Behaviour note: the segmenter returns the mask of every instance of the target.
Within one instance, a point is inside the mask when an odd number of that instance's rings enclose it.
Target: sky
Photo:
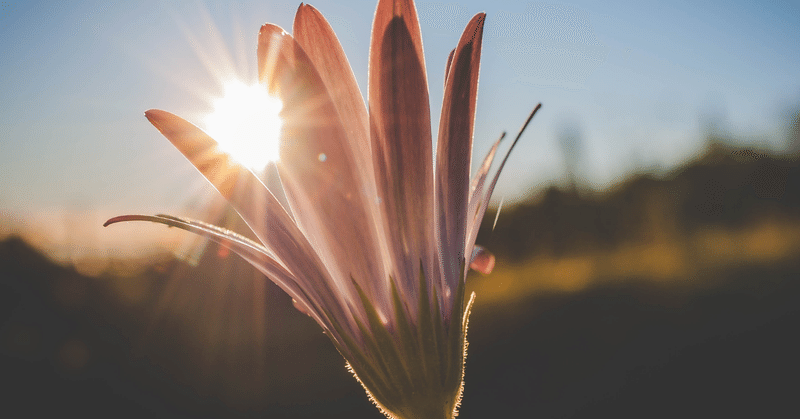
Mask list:
[[[637,1],[542,3],[502,0],[483,1],[417,2],[423,36],[435,134],[438,128],[445,60],[472,15],[487,12],[475,131],[473,167],[503,130],[514,133],[539,101],[543,107],[510,158],[494,199],[519,200],[565,178],[565,151],[572,152],[578,177],[593,188],[604,189],[641,167],[669,170],[703,151],[709,129],[775,152],[784,148],[786,116],[800,108],[800,11],[796,2]],[[167,110],[198,124],[211,111],[213,100],[223,94],[223,81],[232,77],[251,82],[256,78],[256,36],[261,23],[272,22],[289,31],[299,2],[275,1],[203,2],[201,1],[2,1],[0,9],[0,232],[24,226],[51,229],[57,224],[62,237],[87,229],[96,240],[108,232],[92,230],[107,218],[122,213],[167,213],[186,215],[215,193],[195,169],[147,122],[142,113],[151,107]],[[366,92],[369,39],[375,1],[311,1],[326,16],[341,40],[362,91]]]

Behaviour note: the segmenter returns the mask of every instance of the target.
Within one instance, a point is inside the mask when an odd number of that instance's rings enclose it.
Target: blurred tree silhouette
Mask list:
[[[495,213],[491,210],[481,226],[479,241],[501,256],[518,262],[537,254],[557,257],[611,247],[633,241],[652,241],[666,234],[682,236],[700,227],[717,225],[729,228],[741,227],[765,217],[782,217],[796,220],[800,219],[800,171],[797,157],[777,156],[731,147],[714,141],[705,155],[665,175],[638,174],[607,192],[578,194],[573,190],[566,191],[553,187],[513,208],[504,208],[494,229],[492,229]]]
[[[787,153],[796,156],[800,155],[800,107],[792,113],[787,122],[788,127],[787,140]]]
[[[583,175],[578,171],[583,159],[585,145],[580,124],[576,118],[572,117],[562,121],[561,126],[558,132],[557,136],[564,161],[569,190],[574,191],[578,191],[581,187],[579,180]]]

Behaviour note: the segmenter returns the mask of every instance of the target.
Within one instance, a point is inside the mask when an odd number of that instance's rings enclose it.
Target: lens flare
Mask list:
[[[269,95],[265,87],[258,84],[248,86],[238,81],[226,82],[224,96],[213,101],[214,111],[204,119],[206,132],[217,141],[221,150],[229,154],[245,166],[256,171],[262,171],[269,162],[279,160],[279,141],[282,123],[279,114],[283,106],[280,100]]]

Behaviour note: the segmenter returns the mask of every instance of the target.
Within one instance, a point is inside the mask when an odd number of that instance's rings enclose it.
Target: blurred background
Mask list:
[[[509,160],[477,240],[498,256],[493,274],[467,278],[477,297],[470,324],[470,345],[461,418],[505,416],[550,418],[617,417],[796,417],[800,308],[800,63],[798,8],[792,2],[679,2],[533,3],[498,1],[417,2],[424,40],[433,114],[440,109],[445,58],[473,13],[487,11],[473,162],[474,167],[502,131],[514,132],[537,102],[544,105]],[[245,233],[245,225],[197,172],[142,116],[143,110],[161,107],[199,124],[230,79],[254,82],[256,35],[261,23],[274,22],[289,31],[297,3],[277,1],[211,3],[194,1],[94,2],[0,2],[0,279],[0,379],[4,383],[3,408],[14,417],[40,417],[62,412],[110,417],[246,417],[295,418],[382,417],[344,367],[344,361],[312,320],[295,310],[285,294],[228,251],[182,231],[135,223],[102,229],[104,220],[123,213],[166,213],[209,221]],[[339,36],[364,93],[373,1],[316,1]]]

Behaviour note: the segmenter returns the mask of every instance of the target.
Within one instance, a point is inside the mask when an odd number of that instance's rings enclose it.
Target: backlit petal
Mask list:
[[[230,249],[259,270],[294,299],[304,310],[322,326],[327,329],[331,328],[329,320],[318,311],[318,302],[305,293],[295,277],[283,266],[269,255],[268,251],[262,245],[236,233],[213,225],[166,215],[149,216],[145,215],[125,215],[115,217],[107,221],[103,226],[106,226],[120,222],[139,221],[148,221],[178,228],[207,237],[217,243]]]
[[[372,31],[369,74],[369,102],[370,130],[379,197],[383,216],[383,226],[398,285],[407,300],[414,301],[418,291],[417,276],[421,260],[429,279],[438,284],[440,275],[438,264],[433,215],[433,186],[431,129],[428,91],[419,25],[415,8],[412,1],[381,0],[378,5]]]
[[[442,265],[447,282],[444,286],[453,289],[462,277],[460,270],[463,266],[468,204],[473,129],[475,116],[480,58],[485,14],[481,13],[473,17],[465,29],[449,65],[449,73],[444,94],[437,149],[436,180],[436,200],[439,244],[442,254]]]
[[[352,70],[341,45],[331,27],[319,11],[310,5],[301,4],[295,17],[293,29],[294,40],[301,46],[315,66],[339,114],[343,126],[346,131],[351,149],[361,176],[374,184],[374,177],[371,162],[371,146],[369,138],[369,125],[366,107]]]
[[[289,203],[299,225],[332,273],[337,291],[357,311],[358,298],[349,278],[354,278],[362,284],[371,298],[381,298],[385,293],[377,292],[386,281],[381,267],[375,230],[368,207],[364,184],[356,165],[356,159],[338,113],[316,68],[299,44],[289,35],[277,26],[264,24],[259,34],[258,54],[259,62],[259,78],[283,101],[283,131],[281,141],[279,169]]]
[[[478,218],[478,210],[484,201],[484,184],[500,143],[507,133],[503,132],[487,154],[477,172],[471,181],[469,203],[467,212],[468,216],[466,229],[467,233],[465,245],[465,254],[471,254],[477,235],[483,215],[482,212]]]

